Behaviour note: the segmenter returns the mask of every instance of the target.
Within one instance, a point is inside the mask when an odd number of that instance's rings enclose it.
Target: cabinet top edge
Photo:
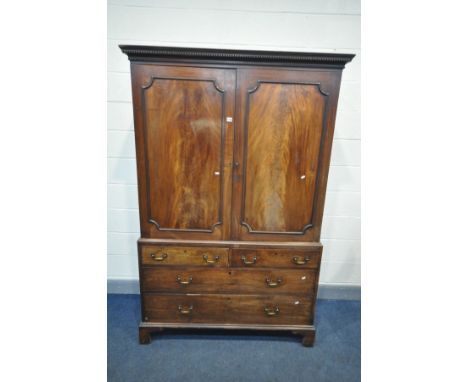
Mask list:
[[[321,67],[342,68],[355,57],[355,54],[327,53],[276,51],[252,50],[239,50],[223,49],[201,48],[175,47],[137,45],[119,45],[120,49],[127,55],[130,61],[148,61],[169,60],[174,61],[185,60],[189,60],[211,62],[218,62],[222,61],[246,65],[266,64],[277,64],[297,66],[310,66]]]

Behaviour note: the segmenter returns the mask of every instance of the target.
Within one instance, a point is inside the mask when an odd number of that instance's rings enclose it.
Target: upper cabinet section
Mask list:
[[[141,232],[143,237],[204,240],[293,241],[319,241],[335,118],[342,68],[354,56],[335,54],[217,50],[137,46],[121,46],[132,62],[132,86],[137,154]]]

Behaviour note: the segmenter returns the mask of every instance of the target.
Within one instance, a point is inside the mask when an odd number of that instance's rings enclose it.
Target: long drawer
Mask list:
[[[293,294],[311,294],[315,284],[316,270],[306,269],[224,269],[220,268],[214,269],[194,268],[142,268],[141,273],[142,291],[184,293],[223,293],[282,294],[286,293]]]
[[[311,323],[311,316],[312,302],[310,297],[285,295],[281,296],[212,295],[161,295],[150,293],[144,293],[142,297],[144,309],[144,321],[149,322],[213,323],[238,324],[307,325]]]
[[[180,265],[196,266],[219,267],[228,267],[229,248],[205,247],[152,246],[141,246],[141,263],[144,265],[163,266]]]
[[[298,250],[276,249],[256,249],[233,249],[231,257],[231,266],[236,267],[276,267],[299,268],[317,268],[319,265],[321,257],[321,248],[314,250]]]

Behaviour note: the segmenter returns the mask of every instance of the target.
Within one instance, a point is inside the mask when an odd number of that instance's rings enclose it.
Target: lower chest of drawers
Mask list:
[[[140,261],[140,284],[143,322],[152,323],[235,324],[258,325],[312,325],[321,253],[321,247],[316,250],[294,250],[278,248],[237,248],[174,246],[141,246],[139,251]]]

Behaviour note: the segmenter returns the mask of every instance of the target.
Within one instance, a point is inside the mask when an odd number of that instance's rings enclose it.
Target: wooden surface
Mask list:
[[[293,331],[293,334],[299,334],[300,331],[306,332],[315,330],[315,325],[302,325],[268,324],[269,325],[261,324],[235,324],[223,323],[219,324],[207,323],[188,323],[166,322],[156,322],[142,321],[139,325],[140,328],[159,330],[167,328],[212,329],[221,329],[236,330],[236,329],[247,330],[282,331]]]
[[[167,327],[212,327],[292,330],[303,336],[303,346],[312,346],[315,337],[314,316],[322,249],[320,236],[334,127],[342,68],[354,55],[258,52],[179,48],[121,46],[131,61],[132,85],[137,161],[141,238],[138,243],[142,319],[140,343],[149,343],[151,332]]]
[[[226,121],[226,117],[233,114],[234,105],[235,75],[234,70],[132,64],[132,86],[135,126],[140,216],[140,226],[143,237],[187,239],[222,239],[230,236],[230,217],[232,160],[233,130]]]
[[[223,122],[223,93],[216,88],[214,81],[154,78],[151,84],[144,91],[145,123],[147,138],[148,172],[151,174],[149,199],[152,213],[151,218],[163,229],[212,230],[215,225],[220,223],[223,162],[222,152],[223,140],[222,134]]]
[[[300,325],[308,325],[311,306],[310,298],[299,296],[255,296],[215,294],[197,295],[165,295],[145,293],[142,298],[146,307],[144,321],[201,323],[254,324],[267,324],[277,325],[281,324]],[[265,313],[265,308],[276,314],[270,316]],[[185,314],[180,312],[189,312]]]
[[[335,114],[341,71],[291,70],[264,68],[222,69],[133,63],[132,78],[136,135],[140,212],[141,237],[189,240],[234,240],[310,242],[319,241]],[[175,97],[164,97],[173,93]]]
[[[141,287],[143,291],[178,293],[228,293],[251,294],[312,294],[315,284],[315,271],[308,269],[220,269],[200,269],[196,267],[182,267],[161,269],[153,267],[154,268],[143,268],[142,273]]]
[[[229,248],[192,247],[166,246],[161,247],[155,246],[143,246],[141,250],[141,261],[142,265],[161,266],[184,265],[214,267],[228,267]]]
[[[321,251],[323,245],[319,242],[286,242],[270,241],[267,243],[260,241],[250,241],[228,240],[186,240],[166,239],[144,238],[142,237],[138,239],[138,245],[173,246],[188,245],[194,247],[220,247],[222,246],[236,248],[260,248],[265,247],[283,249],[295,249],[315,251]]]
[[[255,50],[241,50],[183,47],[154,46],[136,45],[118,45],[121,49],[128,57],[131,62],[164,62],[181,64],[186,63],[197,64],[201,63],[205,65],[209,64],[226,65],[227,62],[238,66],[245,65],[276,65],[290,67],[313,67],[342,69],[346,63],[350,62],[354,58],[354,54],[321,53],[311,52],[293,52],[277,51]]]
[[[311,222],[321,136],[325,103],[325,98],[316,85],[261,82],[250,91],[247,103],[248,113],[246,117],[244,155],[245,159],[244,176],[243,224],[252,232],[269,232],[278,233],[291,232],[302,233]]]
[[[321,251],[312,251],[292,249],[251,248],[247,249],[233,249],[230,259],[230,263],[232,267],[244,267],[253,268],[264,267],[301,268],[318,268],[321,257]]]
[[[239,164],[233,171],[233,185],[232,239],[250,241],[319,242],[320,236],[336,109],[341,75],[340,71],[298,70],[287,70],[268,68],[242,68],[237,71],[238,86],[236,120],[241,122],[235,129],[234,161]]]

